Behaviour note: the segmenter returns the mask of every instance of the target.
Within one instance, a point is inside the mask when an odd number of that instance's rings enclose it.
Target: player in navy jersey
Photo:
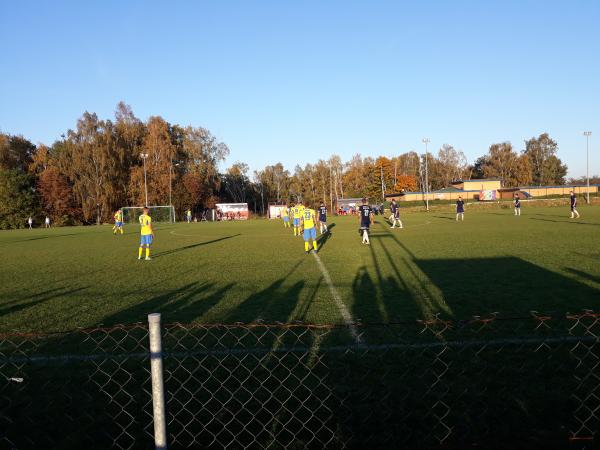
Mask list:
[[[392,218],[392,224],[391,229],[395,228],[397,223],[399,226],[399,228],[403,228],[403,226],[402,222],[400,218],[400,208],[398,204],[393,200],[392,202],[392,206],[391,207],[393,206],[392,213],[393,217]]]
[[[394,223],[395,211],[396,207],[397,209],[397,204],[395,200],[392,200],[390,204],[390,213],[389,220],[392,224]]]
[[[362,205],[360,205],[358,209],[359,217],[360,224],[359,233],[362,237],[362,243],[370,245],[369,234],[370,225],[373,220],[373,213],[372,209],[368,204],[366,198],[362,198]]]
[[[580,216],[576,208],[577,204],[577,199],[573,191],[570,191],[570,202],[571,214],[570,218],[579,218]]]
[[[327,223],[326,225],[327,219],[327,209],[324,203],[322,201],[318,209],[318,220],[320,228],[320,233],[322,234],[326,232],[328,232]]]
[[[463,222],[464,220],[464,202],[461,197],[460,195],[456,203],[456,221],[460,220],[458,219],[460,218]]]
[[[521,205],[520,200],[518,194],[515,194],[514,204],[515,216],[520,216],[521,214]]]

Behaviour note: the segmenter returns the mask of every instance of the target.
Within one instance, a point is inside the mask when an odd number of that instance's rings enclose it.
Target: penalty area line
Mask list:
[[[312,253],[320,269],[324,279],[328,286],[331,294],[342,317],[346,326],[348,327],[353,338],[358,345],[364,343],[362,338],[358,333],[356,326],[350,313],[342,301],[342,300],[334,285],[328,272],[322,261],[316,252],[312,251]]]

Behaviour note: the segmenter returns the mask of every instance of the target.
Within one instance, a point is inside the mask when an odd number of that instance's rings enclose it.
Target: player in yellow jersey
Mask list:
[[[316,215],[314,210],[310,208],[304,208],[302,214],[303,227],[304,227],[303,235],[305,243],[305,250],[308,255],[310,250],[310,246],[309,242],[312,238],[312,245],[315,251],[317,251],[316,219]]]
[[[293,207],[292,210],[294,230],[294,235],[296,236],[300,236],[301,234],[301,228],[303,215],[304,207],[301,203],[299,203]]]
[[[145,246],[146,249],[146,255],[145,259],[150,261],[150,248],[152,244],[154,236],[151,217],[148,214],[149,211],[147,207],[143,207],[143,214],[139,217],[139,221],[141,226],[141,238],[139,250],[138,255],[138,259],[142,259],[142,253]]]
[[[290,227],[289,214],[289,209],[286,203],[281,211],[281,216],[283,220],[284,226],[285,228]]]
[[[117,210],[114,215],[115,224],[113,227],[113,234],[117,235],[117,231],[123,234],[123,219],[122,212],[121,210]]]

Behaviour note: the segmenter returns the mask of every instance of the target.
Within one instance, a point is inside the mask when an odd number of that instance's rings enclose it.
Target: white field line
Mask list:
[[[352,317],[350,313],[342,301],[342,300],[334,285],[328,272],[317,253],[313,251],[312,253],[322,273],[323,277],[329,288],[330,292],[343,319],[345,324],[347,325],[353,338],[357,344],[362,344],[363,341],[357,330]]]

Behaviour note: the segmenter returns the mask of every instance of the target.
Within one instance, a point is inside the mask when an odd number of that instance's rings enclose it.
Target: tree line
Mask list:
[[[255,214],[266,214],[269,202],[302,201],[312,204],[323,202],[333,209],[338,198],[363,197],[382,199],[385,194],[427,189],[432,190],[446,187],[454,180],[498,177],[503,179],[505,186],[565,184],[567,168],[557,156],[558,144],[546,133],[525,141],[525,148],[519,152],[508,142],[492,144],[486,154],[469,164],[463,152],[448,144],[426,155],[411,151],[394,156],[364,157],[357,153],[347,162],[337,155],[288,170],[280,162],[251,172],[246,162],[236,162],[221,172],[219,168],[229,154],[229,149],[205,128],[172,124],[159,116],[152,116],[144,122],[135,116],[130,106],[122,102],[117,105],[114,119],[101,119],[94,113],[85,112],[76,124],[51,145],[35,145],[24,137],[0,133],[0,229],[25,227],[29,215],[39,220],[47,214],[55,224],[64,225],[110,222],[114,211],[123,206],[145,204],[144,167],[145,162],[149,205],[174,205],[179,216],[187,209],[213,208],[216,202],[247,202]]]

